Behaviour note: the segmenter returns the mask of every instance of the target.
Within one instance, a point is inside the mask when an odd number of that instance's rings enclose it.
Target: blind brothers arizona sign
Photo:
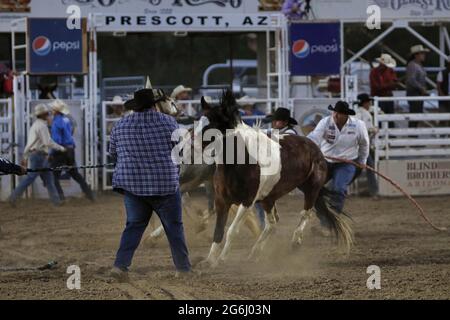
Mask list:
[[[450,160],[446,159],[420,159],[416,160],[387,160],[380,161],[379,170],[392,178],[413,195],[427,195],[450,194]],[[380,194],[388,196],[397,195],[401,194],[385,181],[380,178]]]

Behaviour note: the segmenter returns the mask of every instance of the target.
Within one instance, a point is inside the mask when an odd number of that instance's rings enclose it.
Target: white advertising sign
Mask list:
[[[87,17],[91,13],[95,13],[107,15],[122,15],[126,16],[133,15],[158,16],[169,15],[205,15],[248,14],[260,14],[267,12],[280,11],[283,0],[139,0],[10,0],[0,0],[0,32],[10,32],[10,22],[15,19],[25,17],[67,17],[67,8],[72,5],[79,6],[83,17]],[[368,18],[367,10],[370,5],[377,5],[381,10],[381,21],[388,22],[396,19],[419,20],[450,20],[450,0],[312,0],[311,5],[313,18],[319,20],[337,20],[365,22]]]
[[[379,168],[380,172],[395,180],[404,190],[413,195],[435,195],[450,194],[450,159],[413,159],[411,160],[383,160],[379,162]],[[385,196],[398,196],[402,194],[383,179],[379,179],[380,195]]]
[[[96,17],[97,31],[126,31],[143,32],[156,31],[160,32],[165,31],[181,31],[185,30],[194,31],[225,31],[242,30],[244,29],[249,31],[266,30],[272,26],[274,21],[269,16],[265,15],[226,14],[222,15],[200,15],[196,14],[174,15],[128,15],[118,14],[114,15],[101,15]]]
[[[87,17],[90,13],[107,14],[140,15],[188,15],[197,14],[201,15],[241,14],[254,14],[263,11],[264,7],[260,5],[260,1],[256,0],[32,0],[28,1],[14,0],[0,0],[0,32],[10,32],[10,22],[15,19],[26,17],[68,17],[66,12],[69,6],[76,5],[80,8],[82,17]]]

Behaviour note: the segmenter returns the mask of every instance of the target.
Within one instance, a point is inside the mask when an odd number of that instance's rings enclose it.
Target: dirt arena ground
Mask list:
[[[15,210],[0,202],[0,226],[2,230],[0,243],[0,299],[450,299],[450,233],[437,233],[422,220],[406,199],[383,199],[376,201],[366,198],[350,198],[347,203],[348,211],[353,214],[356,243],[349,257],[339,253],[332,241],[308,230],[304,246],[300,251],[292,252],[289,245],[290,236],[297,222],[302,200],[297,196],[288,196],[279,201],[280,223],[268,246],[265,258],[258,263],[245,261],[254,239],[248,230],[242,228],[228,262],[195,278],[187,280],[175,279],[167,242],[164,237],[154,249],[144,245],[138,250],[130,276],[132,282],[125,284],[114,283],[106,275],[112,263],[124,223],[124,216],[121,198],[113,194],[101,196],[94,205],[83,199],[72,199],[62,208],[51,208],[46,201],[24,201]],[[450,197],[418,198],[436,225],[450,226]],[[213,223],[202,234],[195,234],[192,220],[185,221],[191,255],[194,260],[207,255],[209,249]],[[75,264],[81,267],[81,290],[68,291],[66,267]],[[381,290],[368,290],[366,286],[368,275],[366,271],[371,264],[381,267]],[[7,271],[11,268],[43,265],[52,259],[58,261],[58,269],[45,271]],[[207,201],[196,195],[192,200],[195,207],[204,207]],[[316,218],[311,225],[317,225]]]

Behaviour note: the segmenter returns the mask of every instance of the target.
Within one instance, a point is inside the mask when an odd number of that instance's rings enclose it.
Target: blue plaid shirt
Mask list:
[[[111,133],[109,152],[116,164],[113,180],[113,188],[120,192],[127,191],[138,196],[161,196],[174,194],[179,187],[179,167],[172,161],[171,152],[176,143],[171,140],[172,134],[179,126],[173,117],[151,110],[136,112],[121,119],[114,127]]]

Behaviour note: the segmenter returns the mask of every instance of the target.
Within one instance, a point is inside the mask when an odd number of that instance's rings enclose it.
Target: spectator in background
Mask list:
[[[373,118],[370,112],[372,105],[373,99],[367,94],[359,94],[358,97],[358,109],[356,113],[356,117],[360,120],[364,122],[368,131],[370,143],[370,150],[369,155],[367,159],[367,165],[374,168],[374,160],[373,155],[374,147],[373,140],[375,136],[378,132],[378,128],[374,124]],[[378,193],[378,186],[377,181],[375,175],[372,171],[368,170],[366,172],[367,176],[369,193],[371,197],[376,198]]]
[[[174,89],[171,95],[171,98],[175,100],[177,104],[178,108],[180,112],[179,116],[181,117],[185,117],[194,118],[197,116],[196,110],[192,107],[192,105],[182,103],[182,101],[190,100],[191,99],[191,95],[192,89],[187,87],[182,86],[184,85],[180,85]]]
[[[383,54],[375,60],[380,64],[376,68],[371,69],[370,77],[371,95],[379,97],[393,97],[393,91],[396,87],[398,82],[397,76],[394,70],[397,64],[395,60],[388,54]],[[383,112],[387,114],[391,114],[394,113],[394,101],[384,101],[379,103],[379,105]]]
[[[426,84],[427,75],[426,71],[423,66],[426,58],[426,53],[429,52],[429,49],[425,48],[421,45],[416,45],[411,48],[410,53],[411,53],[406,72],[406,92],[407,96],[428,96]],[[409,101],[410,113],[423,113],[423,101]],[[409,127],[413,128],[418,126],[418,122],[413,121],[409,123]]]
[[[34,112],[36,119],[29,131],[27,144],[24,150],[23,160],[21,166],[26,167],[28,159],[30,160],[30,169],[46,168],[49,167],[48,162],[49,149],[57,150],[62,153],[66,152],[66,149],[52,140],[48,129],[48,125],[50,121],[50,112],[46,105],[40,104],[35,107]],[[12,193],[9,199],[10,204],[14,207],[17,200],[35,180],[39,175],[43,178],[51,200],[54,205],[57,206],[61,204],[61,201],[54,183],[54,178],[52,172],[45,172],[41,173],[35,172],[30,172],[20,183]]]
[[[51,154],[51,163],[52,167],[56,167],[65,166],[74,167],[76,166],[75,157],[75,141],[72,135],[72,128],[69,119],[62,113],[65,108],[65,103],[60,100],[56,100],[51,105],[54,117],[51,128],[51,135],[53,140],[64,147],[65,153],[58,150],[53,150]],[[89,200],[95,201],[93,192],[83,177],[76,168],[70,168],[67,172],[79,185]],[[59,181],[61,175],[61,171],[54,171],[55,185],[61,200],[65,200],[65,196]]]
[[[124,102],[121,97],[122,96],[114,96],[106,117],[109,119],[113,119],[118,120],[122,118],[124,116],[125,112],[124,106]],[[106,131],[109,136],[113,128],[116,123],[116,121],[108,121],[107,124]]]
[[[261,116],[265,116],[265,113],[261,112],[260,110],[256,109],[253,102],[250,101],[252,100],[249,96],[245,96],[243,97],[237,101],[238,103],[241,107],[240,112],[242,117]],[[255,118],[251,118],[253,119],[244,119],[243,122],[248,125],[252,127],[253,126],[257,123],[257,119]]]
[[[439,72],[437,78],[437,87],[439,96],[449,96],[450,86],[449,80],[450,76],[450,56],[448,56],[446,64],[446,68],[442,71]],[[446,113],[450,113],[450,101],[440,101],[439,104],[439,108],[440,112]]]

